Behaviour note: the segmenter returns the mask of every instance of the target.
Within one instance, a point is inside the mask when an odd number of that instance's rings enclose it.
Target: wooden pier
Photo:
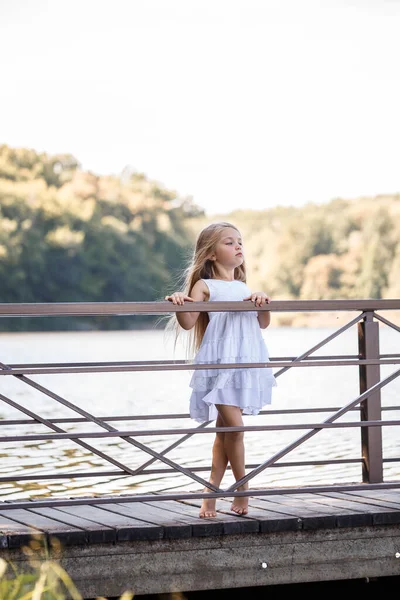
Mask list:
[[[116,597],[128,590],[140,595],[312,582],[400,576],[400,490],[381,487],[365,491],[356,486],[353,491],[334,491],[334,485],[330,491],[250,496],[249,515],[238,516],[230,512],[230,500],[218,499],[218,516],[214,519],[200,519],[198,515],[199,499],[160,501],[130,502],[120,496],[105,503],[73,504],[39,508],[34,500],[30,509],[13,509],[11,502],[0,514],[0,556],[13,563],[19,571],[29,569],[28,558],[21,549],[33,539],[49,546],[49,558],[56,558],[71,577],[84,598]]]
[[[328,418],[310,423],[286,423],[285,412],[303,414],[308,410],[301,408],[275,410],[282,415],[282,424],[216,429],[205,423],[196,428],[164,428],[169,419],[185,418],[189,415],[99,415],[89,412],[31,378],[35,375],[193,369],[203,367],[186,361],[154,361],[95,363],[10,364],[1,356],[0,379],[13,376],[57,405],[73,411],[74,417],[50,418],[0,392],[0,402],[22,413],[22,418],[0,419],[0,433],[12,427],[10,435],[0,435],[0,443],[30,445],[33,441],[68,440],[72,448],[77,445],[108,463],[107,471],[88,466],[85,471],[39,469],[28,473],[21,469],[0,468],[0,484],[95,478],[133,477],[154,474],[187,476],[199,491],[84,497],[28,497],[19,493],[19,501],[0,497],[0,557],[13,564],[19,573],[31,569],[27,547],[35,545],[34,556],[58,560],[85,599],[100,597],[115,598],[130,590],[135,596],[330,581],[400,577],[400,477],[385,480],[385,466],[400,462],[400,456],[386,455],[382,440],[383,427],[400,427],[400,420],[382,418],[383,411],[398,411],[400,406],[382,406],[381,390],[400,376],[400,354],[382,354],[379,342],[379,326],[383,324],[400,332],[400,327],[376,311],[400,311],[400,300],[355,300],[347,301],[276,301],[262,309],[281,311],[340,310],[360,313],[355,318],[298,357],[272,357],[269,363],[240,365],[248,368],[277,367],[276,378],[292,368],[348,366],[359,370],[359,396],[330,409]],[[246,465],[246,476],[225,490],[213,487],[202,476],[203,467],[181,465],[166,455],[189,437],[207,432],[301,429],[303,434],[256,465]],[[340,465],[345,474],[346,465],[359,464],[360,481],[330,485],[272,488],[251,488],[253,477],[278,463],[282,466]],[[0,316],[114,315],[157,314],[184,309],[162,303],[79,303],[31,305],[0,304]],[[281,459],[326,428],[340,430],[346,427],[360,428],[360,453],[324,460],[323,455],[305,460],[282,463]],[[357,327],[358,355],[316,356],[312,354],[352,326]],[[108,436],[148,454],[144,462],[120,462],[91,443]],[[198,515],[205,485],[217,500],[217,518],[201,519]],[[193,303],[192,310],[255,310],[240,303]],[[131,425],[126,429],[115,429],[113,421],[158,420],[164,424],[162,429],[145,429]],[[249,515],[239,516],[230,511],[232,496],[249,495]],[[165,448],[156,452],[142,439],[156,434],[165,438]],[[395,370],[381,380],[380,365],[395,365]],[[80,423],[89,425],[88,431],[68,431],[68,426]],[[238,365],[207,365],[211,368],[234,368]],[[182,435],[179,441],[168,442],[168,435]],[[310,411],[326,413],[328,407],[315,407]],[[358,413],[351,421],[339,420],[344,415],[350,415]],[[247,482],[250,488],[246,493],[236,491]],[[162,466],[151,467],[157,459]]]

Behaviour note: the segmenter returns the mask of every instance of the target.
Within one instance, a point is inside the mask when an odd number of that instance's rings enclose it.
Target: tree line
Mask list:
[[[0,303],[158,301],[178,285],[179,275],[185,267],[198,231],[209,222],[222,219],[236,223],[244,234],[250,286],[265,289],[273,298],[286,299],[379,298],[400,297],[400,194],[347,200],[337,198],[326,204],[309,204],[300,208],[279,206],[261,211],[241,210],[230,214],[209,216],[189,197],[184,197],[142,174],[126,167],[119,175],[100,176],[82,169],[77,159],[69,154],[50,155],[30,149],[0,145]],[[0,330],[70,329],[83,328],[115,329],[154,324],[157,317],[59,317],[0,320]]]

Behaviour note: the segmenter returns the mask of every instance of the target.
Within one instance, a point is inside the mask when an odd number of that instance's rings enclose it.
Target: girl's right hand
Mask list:
[[[176,305],[183,305],[185,301],[194,302],[193,298],[181,292],[177,292],[167,296],[166,295],[165,300],[169,301]]]

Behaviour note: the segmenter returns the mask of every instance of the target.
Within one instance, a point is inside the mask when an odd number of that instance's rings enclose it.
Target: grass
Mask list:
[[[49,548],[33,537],[28,546],[23,547],[24,554],[28,557],[29,571],[19,571],[13,563],[0,558],[0,600],[84,600],[69,574],[61,567],[58,560],[61,556],[61,545],[57,539],[52,538],[50,542],[52,554],[55,558],[50,558]],[[133,592],[127,591],[121,595],[120,600],[131,600],[134,596]],[[107,600],[102,597],[97,600]]]

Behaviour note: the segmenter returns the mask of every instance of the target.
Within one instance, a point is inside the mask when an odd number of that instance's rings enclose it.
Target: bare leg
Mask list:
[[[224,432],[225,452],[230,464],[236,481],[245,476],[245,459],[244,436],[244,432]],[[242,414],[240,408],[234,406],[218,405],[217,407],[223,422],[223,426],[230,427],[243,426]],[[235,497],[231,506],[231,510],[240,515],[248,514],[248,497]],[[248,484],[239,487],[237,491],[242,491],[248,489]]]
[[[210,482],[217,487],[219,487],[225,472],[228,462],[228,458],[225,451],[224,432],[217,432],[215,438],[212,451],[212,465],[210,478]],[[199,515],[202,518],[216,517],[216,501],[215,497],[210,499],[203,499]],[[216,427],[223,427],[223,422],[221,417],[219,414],[216,421]],[[204,492],[210,491],[207,487]]]

